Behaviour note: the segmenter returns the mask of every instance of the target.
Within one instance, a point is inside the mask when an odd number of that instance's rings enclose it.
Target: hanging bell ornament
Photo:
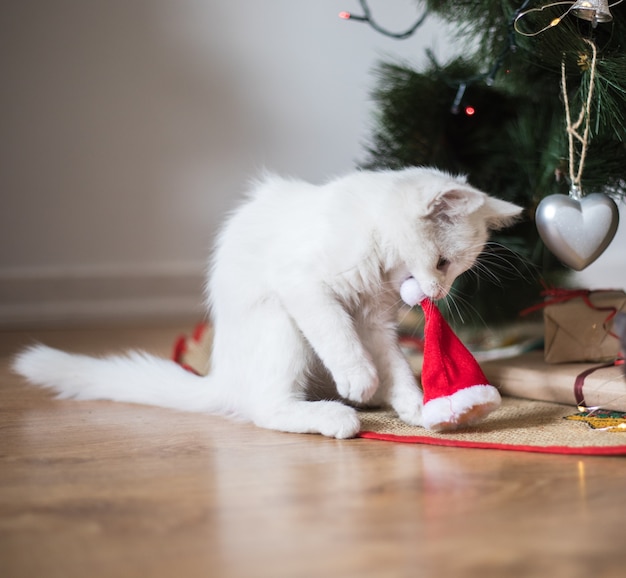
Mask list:
[[[573,5],[571,9],[572,13],[578,17],[585,20],[591,21],[594,28],[599,23],[611,22],[613,18],[609,9],[608,0],[577,0]]]

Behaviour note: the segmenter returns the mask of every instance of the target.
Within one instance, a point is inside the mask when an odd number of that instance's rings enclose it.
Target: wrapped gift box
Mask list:
[[[626,411],[626,378],[623,371],[623,366],[602,367],[602,364],[569,363],[556,365],[545,362],[542,352],[538,351],[521,355],[517,357],[484,362],[481,366],[489,381],[498,388],[503,395],[553,402],[577,406],[576,391],[576,381],[578,377],[592,369],[600,367],[586,375],[581,390],[585,406],[617,411]]]
[[[194,329],[191,336],[180,336],[174,345],[172,359],[186,369],[192,372],[203,376],[208,374],[210,370],[210,361],[214,331],[212,326],[207,323],[199,323]]]
[[[613,318],[616,312],[626,312],[626,294],[622,291],[592,291],[587,295],[574,297],[562,302],[546,305],[544,309],[545,337],[545,361],[550,363],[579,362],[599,362],[615,360],[620,350],[620,340],[612,334]]]

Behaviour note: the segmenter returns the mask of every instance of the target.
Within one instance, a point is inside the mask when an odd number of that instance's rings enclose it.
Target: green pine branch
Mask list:
[[[506,0],[420,1],[432,12],[456,24],[459,37],[468,39],[464,56],[440,65],[432,58],[420,72],[400,63],[381,63],[376,70],[377,84],[373,97],[377,105],[376,126],[363,164],[368,167],[400,167],[412,165],[432,165],[451,172],[468,174],[471,183],[488,192],[524,206],[530,219],[497,237],[499,262],[504,251],[510,260],[512,276],[500,275],[501,281],[469,275],[460,279],[455,290],[472,296],[477,290],[480,299],[472,298],[476,315],[487,321],[511,319],[521,307],[538,299],[541,279],[561,279],[565,270],[542,245],[532,219],[537,204],[547,194],[568,193],[569,156],[561,82],[561,62],[566,64],[569,103],[576,116],[588,94],[591,51],[584,38],[592,38],[599,50],[592,110],[591,140],[582,180],[584,192],[603,191],[623,199],[626,193],[626,3],[612,7],[613,23],[593,26],[569,14],[559,25],[531,38],[513,32],[512,20],[523,3]],[[523,19],[524,30],[537,30],[563,12],[563,7],[555,7]],[[462,83],[468,84],[458,113],[454,114],[451,107]],[[497,72],[491,85],[484,80],[496,63]],[[472,116],[463,111],[468,105],[475,110]]]

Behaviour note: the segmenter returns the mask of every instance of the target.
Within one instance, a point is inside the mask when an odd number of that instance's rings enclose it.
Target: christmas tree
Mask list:
[[[493,239],[477,268],[458,279],[454,289],[456,304],[471,301],[469,316],[487,323],[514,319],[521,309],[538,300],[542,285],[563,283],[568,271],[541,241],[534,220],[536,207],[544,197],[557,193],[568,194],[573,186],[571,161],[585,166],[578,184],[586,193],[601,192],[622,200],[626,194],[626,4],[599,1],[555,3],[505,0],[423,0],[416,3],[424,14],[434,14],[454,24],[464,45],[463,55],[442,64],[429,54],[429,65],[418,71],[402,63],[381,63],[377,69],[377,87],[373,95],[378,107],[377,125],[362,166],[371,168],[431,165],[450,172],[467,174],[470,183],[494,195],[526,207],[527,219]],[[565,102],[575,116],[588,104],[588,124],[583,153],[580,139],[567,136]],[[371,23],[379,32],[395,35],[377,26],[366,1],[361,1],[363,15],[342,15]],[[403,38],[419,29],[423,16],[410,29],[395,36]]]

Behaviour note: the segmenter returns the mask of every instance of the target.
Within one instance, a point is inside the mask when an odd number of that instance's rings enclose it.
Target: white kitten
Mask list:
[[[348,438],[360,431],[356,409],[343,403],[391,406],[406,423],[421,425],[422,394],[410,368],[397,343],[396,326],[400,284],[412,275],[431,299],[445,298],[455,278],[473,265],[488,238],[488,231],[509,225],[521,211],[518,206],[490,197],[468,185],[464,179],[454,178],[433,169],[411,168],[399,171],[358,172],[320,186],[270,176],[256,186],[248,200],[229,218],[218,241],[206,290],[215,330],[211,375],[199,378],[169,361],[140,353],[100,359],[64,353],[38,344],[17,356],[13,368],[34,383],[54,388],[61,396],[82,399],[107,399],[158,405],[177,409],[233,415],[270,429]]]

